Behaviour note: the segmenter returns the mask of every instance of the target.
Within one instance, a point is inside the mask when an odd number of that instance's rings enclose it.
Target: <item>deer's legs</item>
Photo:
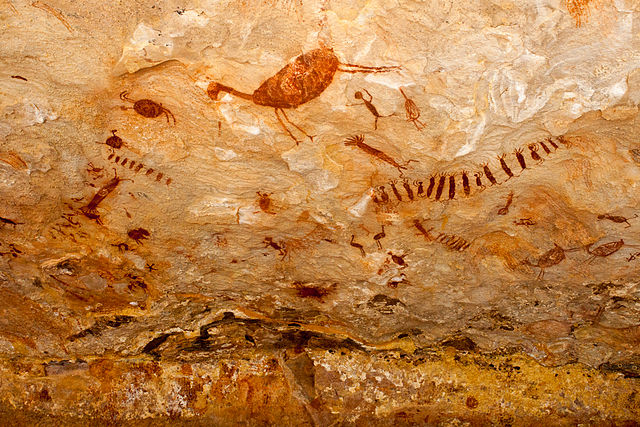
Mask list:
[[[285,112],[282,108],[277,108],[275,109],[277,117],[278,115],[278,110],[280,110],[286,121],[297,129],[306,136],[313,142],[313,136],[309,135],[306,131],[296,124],[291,121],[288,117]],[[281,123],[284,123],[281,121],[280,119]],[[290,131],[289,134],[291,134]]]
[[[295,137],[287,127],[280,117],[278,113],[279,108],[275,108],[274,111],[277,118],[279,122],[284,129],[291,138],[295,141],[295,142],[297,146],[300,142],[299,140],[295,138]]]

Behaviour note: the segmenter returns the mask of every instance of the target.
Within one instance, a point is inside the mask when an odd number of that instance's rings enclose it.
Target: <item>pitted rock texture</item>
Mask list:
[[[316,425],[633,423],[640,418],[637,393],[640,370],[640,221],[638,217],[640,64],[639,5],[631,0],[519,2],[297,0],[84,2],[6,0],[0,4],[0,198],[0,416],[20,423],[85,424],[91,420],[132,425],[184,423]]]

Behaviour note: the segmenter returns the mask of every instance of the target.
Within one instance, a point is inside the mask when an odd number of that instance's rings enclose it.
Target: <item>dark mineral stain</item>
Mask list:
[[[294,282],[294,286],[297,291],[297,296],[301,298],[313,298],[322,301],[324,297],[330,293],[330,289],[315,286],[307,285],[303,284],[299,282]]]
[[[68,337],[69,341],[74,341],[85,337],[90,335],[97,336],[101,334],[104,329],[109,328],[116,328],[125,324],[129,323],[135,319],[133,316],[120,315],[116,315],[111,319],[104,319],[106,318],[99,319],[90,327],[75,334]]]
[[[57,264],[56,267],[58,269],[59,273],[63,274],[74,275],[76,272],[76,266],[74,262],[70,260],[64,260]]]
[[[393,306],[405,306],[405,304],[401,301],[399,299],[393,298],[383,294],[376,294],[372,299],[368,301],[367,306],[372,309],[376,310],[382,314],[393,314],[394,311]]]
[[[163,334],[153,339],[147,343],[141,352],[143,353],[150,354],[156,357],[159,357],[159,354],[155,350],[165,342],[172,334],[166,333],[168,334]]]
[[[38,396],[41,401],[51,401],[52,399],[47,389],[43,389],[39,392],[39,396]]]
[[[291,371],[305,396],[309,400],[316,398],[315,383],[315,369],[313,360],[304,352],[298,356],[290,359],[285,362],[287,366]]]
[[[301,331],[297,330],[290,332],[286,332],[282,334],[282,338],[280,342],[277,346],[283,348],[293,348],[296,353],[301,353],[308,344],[308,341],[315,335],[309,331]]]
[[[471,396],[468,396],[466,400],[466,405],[468,408],[473,409],[477,408],[479,403],[477,399],[475,397]]]
[[[108,327],[112,327],[113,328],[118,327],[124,324],[130,323],[135,318],[132,316],[121,315],[117,315],[111,320],[106,320],[104,324]]]
[[[635,359],[637,360],[623,361],[614,363],[610,362],[606,362],[600,365],[598,368],[601,371],[608,372],[621,373],[626,378],[640,378],[640,359]]]
[[[476,349],[476,345],[474,341],[467,337],[461,336],[455,336],[446,339],[440,343],[444,347],[452,347],[458,350],[463,351],[472,351]]]
[[[54,375],[65,374],[75,371],[80,371],[88,369],[88,363],[81,359],[74,361],[67,360],[51,361],[43,364],[45,376],[50,376]]]
[[[240,319],[236,318],[233,312],[224,312],[222,319],[214,321],[200,327],[200,335],[199,339],[205,339],[210,336],[208,332],[210,328],[226,324],[236,323],[243,323],[247,322],[250,323],[254,323],[258,320],[248,319]]]

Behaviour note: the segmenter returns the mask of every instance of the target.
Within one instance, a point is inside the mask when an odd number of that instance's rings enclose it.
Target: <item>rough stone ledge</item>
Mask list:
[[[394,350],[368,352],[339,345],[329,349],[288,347],[278,353],[256,351],[233,357],[202,359],[196,362],[156,360],[151,356],[136,358],[108,357],[69,361],[6,359],[0,361],[0,418],[14,420],[17,425],[150,425],[408,425],[415,423],[433,425],[572,425],[580,423],[595,425],[639,425],[634,420],[640,419],[638,364],[608,364],[597,369],[576,363],[548,368],[515,349],[484,353],[456,349],[463,341],[452,341],[446,345],[409,352]]]

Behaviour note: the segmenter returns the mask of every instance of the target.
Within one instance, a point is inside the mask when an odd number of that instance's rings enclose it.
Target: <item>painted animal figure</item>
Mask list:
[[[142,244],[142,240],[144,240],[148,239],[150,235],[149,231],[143,228],[137,228],[128,231],[128,237],[129,237],[139,244]]]
[[[359,249],[363,257],[367,255],[366,254],[362,245],[356,242],[354,242],[355,235],[352,235],[351,237],[350,244],[351,246]]]
[[[380,250],[381,248],[382,250],[382,246],[380,242],[380,239],[386,237],[385,231],[384,229],[384,225],[381,226],[382,231],[373,236],[373,238],[376,242]]]
[[[258,205],[262,211],[266,213],[275,215],[276,213],[270,211],[271,204],[271,200],[270,197],[271,193],[263,193],[259,191],[257,192],[256,192],[258,196]]]
[[[563,261],[566,258],[564,249],[558,245],[554,243],[554,247],[546,252],[539,258],[537,263],[535,265],[527,260],[523,261],[523,264],[540,268],[540,271],[537,278],[540,280],[544,277],[544,272],[546,268],[556,265]]]
[[[118,136],[116,134],[117,130],[112,130],[112,136],[108,138],[105,142],[106,144],[107,145],[113,148],[117,149],[121,148],[123,144],[123,140]]]
[[[630,219],[634,219],[638,217],[638,215],[634,213],[634,217],[628,218],[621,216],[606,214],[602,214],[597,216],[598,220],[602,220],[606,219],[611,221],[615,223],[626,223],[627,225],[626,229],[627,228],[628,228],[632,225],[628,222]]]
[[[609,242],[601,245],[593,249],[591,249],[592,244],[585,246],[586,251],[591,255],[586,262],[591,263],[597,257],[606,257],[611,255],[619,250],[624,246],[624,239],[619,239],[621,240]]]
[[[322,47],[298,56],[274,75],[266,80],[251,94],[241,92],[217,82],[211,82],[207,89],[207,95],[216,101],[220,92],[225,92],[250,101],[256,104],[274,108],[276,117],[281,125],[287,133],[298,145],[299,141],[292,133],[280,117],[279,112],[284,116],[285,120],[313,141],[313,137],[289,120],[283,109],[295,108],[318,97],[331,83],[336,72],[340,71],[351,73],[367,73],[388,72],[401,69],[395,66],[371,67],[345,63],[339,61],[332,48]]]
[[[144,117],[149,118],[156,118],[165,113],[167,123],[171,123],[169,117],[173,118],[174,125],[176,124],[176,120],[171,111],[164,107],[160,104],[148,99],[133,100],[128,97],[128,91],[124,91],[120,93],[120,99],[133,103],[133,108],[135,112]],[[123,109],[127,109],[127,107],[120,107]]]

